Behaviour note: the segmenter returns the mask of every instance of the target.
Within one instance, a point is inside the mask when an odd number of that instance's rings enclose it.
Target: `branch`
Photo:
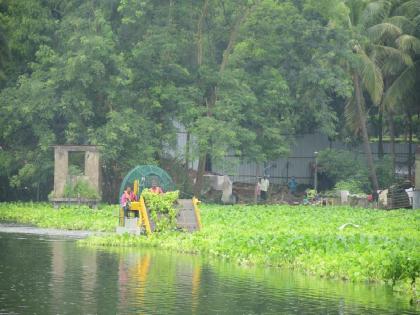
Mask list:
[[[208,12],[208,4],[209,0],[205,0],[205,2],[203,6],[202,12],[199,19],[197,27],[197,64],[199,67],[202,63],[203,55],[203,40],[202,35],[204,18],[205,18]]]
[[[258,1],[252,6],[247,8],[244,13],[240,16],[238,18],[230,34],[228,44],[226,48],[223,53],[223,58],[221,63],[220,66],[219,72],[222,73],[227,65],[229,58],[230,55],[234,47],[239,31],[239,29],[243,22],[244,21],[246,20],[250,13],[253,8],[258,5],[259,1]]]

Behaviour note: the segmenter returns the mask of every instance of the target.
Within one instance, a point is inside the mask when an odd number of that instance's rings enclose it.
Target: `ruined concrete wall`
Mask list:
[[[54,180],[54,197],[58,198],[62,198],[64,194],[64,189],[66,184],[70,178],[68,172],[69,167],[68,163],[69,163],[68,153],[76,151],[85,152],[85,164],[84,175],[79,177],[87,180],[91,187],[97,191],[100,196],[101,192],[101,179],[100,156],[99,152],[95,146],[79,146],[65,145],[63,146],[55,146],[55,157]]]
[[[416,149],[415,162],[415,186],[416,190],[420,190],[420,145],[417,145]]]
[[[88,181],[93,188],[99,193],[99,196],[101,193],[101,185],[100,181],[101,179],[100,172],[101,174],[100,165],[100,155],[98,151],[94,150],[90,151],[87,151],[85,155],[85,170],[84,172],[88,179]]]
[[[55,157],[54,180],[54,193],[55,197],[62,197],[64,193],[64,188],[66,183],[68,171],[68,151],[62,147],[55,147]]]

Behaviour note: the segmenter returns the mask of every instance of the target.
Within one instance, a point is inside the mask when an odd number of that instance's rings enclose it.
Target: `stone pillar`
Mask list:
[[[100,166],[100,158],[99,153],[96,149],[94,150],[90,150],[86,151],[85,156],[85,168],[84,173],[88,180],[91,186],[97,191],[100,196],[101,193],[101,186],[100,179],[101,181],[100,171],[101,173]]]
[[[415,189],[413,193],[413,209],[420,209],[420,145],[417,145],[416,149],[415,162]]]
[[[416,147],[415,164],[415,188],[420,191],[420,145],[417,145]]]
[[[68,151],[61,147],[56,146],[54,154],[55,156],[54,179],[54,196],[59,198],[63,197],[64,192],[64,188],[66,183],[68,172]]]

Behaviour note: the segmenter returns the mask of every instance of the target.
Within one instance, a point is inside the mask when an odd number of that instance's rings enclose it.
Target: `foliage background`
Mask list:
[[[351,137],[356,141],[369,139],[359,129],[365,125],[364,117],[375,121],[379,134],[399,132],[391,122],[387,130],[384,117],[391,121],[406,121],[411,137],[417,132],[412,119],[418,111],[416,70],[420,45],[418,40],[420,7],[414,1],[320,0],[249,0],[200,1],[122,0],[96,1],[29,0],[25,1],[0,0],[0,200],[27,199],[45,200],[52,189],[53,159],[51,144],[97,144],[101,149],[105,200],[115,201],[119,183],[128,170],[138,164],[161,164],[168,159],[183,166],[192,158],[200,159],[199,175],[208,155],[215,162],[228,153],[238,156],[243,160],[265,162],[287,154],[295,134],[319,131],[331,137]],[[181,123],[191,139],[189,146],[193,156],[188,153],[179,161],[167,156],[167,152],[176,145],[176,127]],[[357,113],[352,105],[355,72],[360,78],[361,83],[374,82],[370,85],[362,85],[363,112]],[[377,100],[383,96],[383,102],[378,105]],[[367,80],[368,76],[382,81]]]

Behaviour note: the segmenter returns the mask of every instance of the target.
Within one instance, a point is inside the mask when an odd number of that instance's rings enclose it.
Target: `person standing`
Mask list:
[[[255,186],[254,197],[256,205],[257,204],[259,203],[261,194],[261,185],[260,181],[262,181],[258,178],[257,177],[257,182]]]
[[[267,175],[264,175],[260,182],[260,192],[261,200],[264,202],[266,202],[268,197],[269,181]]]
[[[292,194],[295,194],[296,192],[297,187],[297,183],[295,178],[293,175],[292,177],[288,184],[289,190]]]

